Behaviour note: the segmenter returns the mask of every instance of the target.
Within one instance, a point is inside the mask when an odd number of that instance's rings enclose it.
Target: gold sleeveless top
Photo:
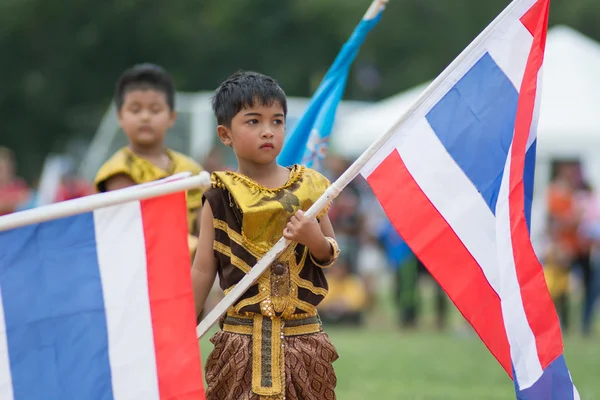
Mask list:
[[[106,192],[106,183],[109,178],[121,174],[127,175],[137,184],[142,184],[165,178],[178,173],[186,172],[190,172],[194,175],[198,174],[204,170],[200,165],[190,158],[182,154],[169,149],[166,150],[171,162],[166,171],[147,160],[134,154],[129,148],[123,147],[112,156],[99,170],[95,179],[95,183],[96,189],[100,192]],[[194,252],[197,246],[197,213],[202,204],[202,189],[191,189],[186,192],[188,211],[188,226],[190,251]]]
[[[291,216],[298,210],[306,210],[325,192],[330,182],[317,171],[296,164],[291,169],[287,183],[280,188],[268,189],[247,177],[233,172],[216,172],[212,174],[213,188],[203,194],[213,210],[215,234],[214,249],[217,260],[221,288],[227,293],[282,236],[283,231]],[[327,283],[322,268],[313,261],[307,247],[293,242],[248,291],[238,301],[229,311],[229,315],[245,315],[259,313],[268,316],[280,316],[286,319],[295,317],[300,318],[316,315],[316,307],[327,293]],[[321,217],[328,211],[324,209],[317,218]]]

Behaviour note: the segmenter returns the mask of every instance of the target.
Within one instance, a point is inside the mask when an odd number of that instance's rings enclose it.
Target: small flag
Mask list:
[[[200,357],[195,331],[195,316],[190,274],[185,193],[180,192],[144,200],[130,202],[68,217],[0,232],[0,398],[4,400],[89,399],[204,399],[204,391]]]
[[[278,157],[278,162],[282,165],[287,166],[295,164],[301,164],[318,170],[327,152],[329,138],[335,118],[337,108],[342,98],[350,68],[359,50],[367,35],[381,18],[384,9],[382,0],[375,0],[372,7],[377,7],[375,16],[368,12],[355,29],[350,38],[344,45],[309,103],[307,109],[285,142],[282,151]]]
[[[361,174],[366,178],[394,226],[415,254],[427,267],[506,371],[514,380],[517,398],[531,400],[561,400],[580,399],[565,362],[560,324],[545,282],[542,267],[535,254],[529,236],[529,226],[535,157],[536,132],[539,108],[541,77],[547,31],[549,0],[517,0],[512,3],[453,64],[448,75],[438,78],[420,104],[391,132],[392,136],[363,167]]]

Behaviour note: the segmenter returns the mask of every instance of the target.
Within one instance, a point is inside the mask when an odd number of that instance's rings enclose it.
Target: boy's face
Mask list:
[[[274,161],[282,149],[285,133],[285,120],[283,108],[279,102],[274,102],[269,106],[263,105],[259,100],[251,107],[243,108],[232,120],[230,129],[220,124],[217,129],[219,136],[225,145],[232,147],[238,159],[258,164],[267,164]]]
[[[132,143],[142,147],[150,147],[163,144],[164,138],[168,129],[172,127],[175,121],[176,113],[169,108],[165,94],[159,91],[149,89],[147,90],[133,90],[125,93],[122,107],[118,112],[119,124]]]

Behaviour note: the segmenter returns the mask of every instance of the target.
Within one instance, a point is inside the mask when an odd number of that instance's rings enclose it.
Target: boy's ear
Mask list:
[[[217,133],[219,138],[225,146],[231,146],[232,143],[231,132],[226,126],[222,125],[218,125],[217,128]]]
[[[176,111],[172,111],[170,112],[169,123],[169,128],[172,128],[174,124],[177,117],[177,113]]]

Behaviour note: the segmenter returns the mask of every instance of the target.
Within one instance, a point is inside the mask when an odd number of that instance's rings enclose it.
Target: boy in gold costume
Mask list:
[[[227,312],[220,322],[221,329],[211,338],[214,348],[206,361],[207,400],[240,400],[279,399],[327,400],[335,398],[336,375],[332,364],[339,356],[323,329],[316,308],[326,295],[328,288],[323,269],[331,267],[340,254],[326,209],[315,219],[308,219],[303,213],[328,189],[329,181],[316,171],[299,165],[284,167],[277,164],[276,158],[283,146],[287,105],[285,93],[272,78],[252,72],[238,72],[223,82],[216,92],[212,104],[218,123],[217,132],[222,143],[233,148],[238,161],[238,172],[216,172],[212,174],[213,187],[205,192],[198,246],[192,270],[196,309],[198,315],[218,273],[221,288],[227,293],[283,235],[293,242],[257,281]]]
[[[95,179],[96,189],[100,192],[110,191],[157,180],[182,172],[190,172],[195,175],[202,171],[202,167],[189,157],[164,147],[164,142],[168,129],[172,127],[176,119],[175,104],[175,91],[172,79],[168,73],[160,67],[152,64],[141,64],[126,70],[118,80],[115,93],[115,99],[119,124],[127,137],[129,144],[118,151],[100,168]],[[187,191],[189,243],[191,253],[196,250],[202,194],[201,189],[192,189]]]

